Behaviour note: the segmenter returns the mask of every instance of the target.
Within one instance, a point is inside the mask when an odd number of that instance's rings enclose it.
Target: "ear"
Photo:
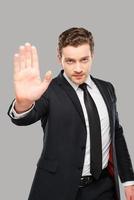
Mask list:
[[[57,59],[59,64],[61,64],[61,57],[59,53],[59,49],[57,47]]]
[[[92,65],[94,58],[94,53],[92,53],[91,58],[91,65]]]
[[[94,54],[93,52],[91,58],[92,56],[92,61],[94,58]]]

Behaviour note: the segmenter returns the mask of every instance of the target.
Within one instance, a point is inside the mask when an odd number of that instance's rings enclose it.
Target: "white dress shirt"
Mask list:
[[[95,84],[90,77],[89,75],[87,79],[85,82],[86,84],[87,82],[87,88],[93,99],[95,103],[99,114],[101,127],[102,148],[102,168],[103,170],[106,166],[107,168],[109,157],[109,146],[111,142],[110,131],[110,126],[108,112],[106,105],[98,89]],[[90,132],[89,126],[90,126],[88,118],[87,112],[84,101],[84,93],[82,89],[80,88],[67,77],[65,73],[64,74],[65,77],[74,89],[76,92],[80,101],[83,111],[85,119],[87,132],[86,148],[84,164],[82,175],[91,175],[90,172]]]
[[[99,90],[89,75],[85,83],[87,83],[87,87],[88,91],[92,97],[95,103],[99,114],[101,127],[102,148],[102,168],[103,170],[106,166],[107,168],[109,157],[109,149],[111,141],[110,132],[110,125],[108,111],[106,105],[102,96]],[[88,119],[88,117],[84,101],[84,96],[83,98],[84,93],[82,89],[77,86],[79,85],[77,85],[70,80],[64,72],[63,74],[66,79],[70,84],[76,92],[77,95],[80,101],[83,111],[85,119],[87,132],[86,148],[84,162],[82,174],[83,176],[86,175],[90,175],[90,131],[89,127],[90,125]],[[16,119],[24,117],[29,112],[33,109],[34,105],[33,106],[33,107],[27,111],[20,114],[17,113],[14,108],[15,100],[11,109],[10,114],[12,117]],[[132,185],[134,185],[134,181],[128,181],[122,184],[125,186]]]

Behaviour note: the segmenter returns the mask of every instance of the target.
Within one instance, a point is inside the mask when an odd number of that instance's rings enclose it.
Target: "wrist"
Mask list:
[[[16,100],[14,107],[15,110],[18,114],[21,113],[25,112],[31,108],[34,103],[34,102],[29,101],[21,102],[20,102]]]

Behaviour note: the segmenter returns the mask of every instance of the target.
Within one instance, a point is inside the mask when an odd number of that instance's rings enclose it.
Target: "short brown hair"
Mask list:
[[[91,53],[92,55],[94,51],[94,40],[92,34],[92,33],[85,29],[80,27],[81,28],[75,27],[72,28],[68,29],[63,32],[59,35],[58,42],[58,50],[59,56],[62,56],[62,49],[67,46],[69,45],[72,46],[76,47],[83,44],[88,43],[90,47]]]

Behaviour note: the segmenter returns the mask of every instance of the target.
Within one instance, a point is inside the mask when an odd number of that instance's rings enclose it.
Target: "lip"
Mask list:
[[[77,77],[81,76],[80,77],[84,75],[72,75]]]
[[[82,75],[72,75],[76,78],[82,78],[84,76]]]

